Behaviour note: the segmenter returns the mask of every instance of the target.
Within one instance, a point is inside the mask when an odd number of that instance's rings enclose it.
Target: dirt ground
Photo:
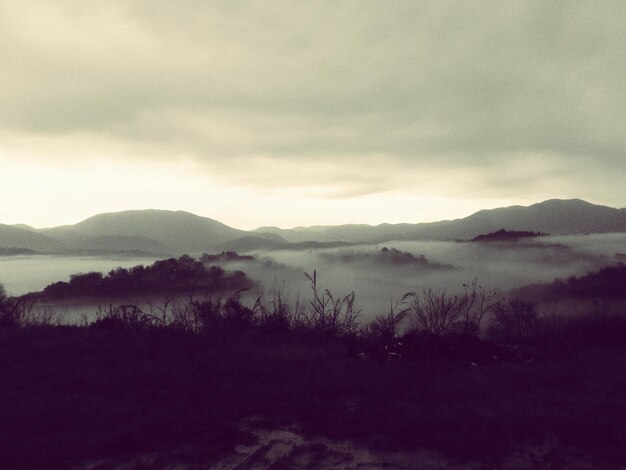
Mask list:
[[[250,433],[250,441],[235,446],[231,453],[217,457],[205,454],[202,449],[181,447],[172,451],[135,455],[109,460],[105,459],[87,462],[74,466],[73,470],[107,470],[111,469],[130,470],[148,469],[171,470],[202,470],[206,469],[225,470],[302,470],[325,469],[360,470],[390,469],[403,470],[415,469],[424,470],[481,470],[496,469],[509,470],[560,469],[587,470],[608,468],[597,464],[574,450],[560,449],[548,440],[540,446],[520,448],[513,454],[498,462],[488,461],[455,462],[435,452],[423,449],[407,452],[383,450],[386,443],[373,441],[371,446],[356,445],[347,441],[337,441],[322,437],[306,437],[293,426],[266,428],[249,421],[242,425],[242,429]]]

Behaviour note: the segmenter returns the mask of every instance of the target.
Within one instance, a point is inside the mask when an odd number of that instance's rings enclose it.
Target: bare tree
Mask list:
[[[500,300],[496,292],[485,288],[479,284],[476,277],[470,284],[463,284],[464,294],[461,302],[462,306],[462,313],[463,319],[462,332],[466,334],[475,334],[479,332],[481,327],[481,323],[485,314],[492,312],[500,302]]]
[[[464,297],[460,297],[456,295],[450,295],[443,291],[442,292],[429,289],[419,294],[412,292],[405,294],[402,299],[408,304],[407,310],[414,328],[423,330],[427,330],[437,335],[442,335],[451,331],[452,327],[459,318],[464,310]]]

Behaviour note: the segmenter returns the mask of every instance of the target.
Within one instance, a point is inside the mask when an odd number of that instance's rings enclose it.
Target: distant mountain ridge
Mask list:
[[[42,230],[46,235],[65,241],[74,237],[82,237],[88,239],[92,237],[120,237],[129,246],[135,245],[140,249],[144,249],[148,240],[152,241],[153,246],[147,248],[161,253],[200,252],[207,249],[212,245],[247,235],[247,232],[232,228],[215,220],[199,216],[183,211],[174,211],[154,210],[150,209],[98,214],[74,225]]]
[[[482,234],[493,232],[502,229],[518,231],[530,231],[550,233],[556,235],[565,234],[626,232],[626,209],[618,209],[594,204],[578,199],[565,200],[554,199],[527,206],[515,206],[479,211],[467,217],[460,219],[428,223],[408,224],[382,224],[375,226],[355,224],[334,226],[299,227],[292,229],[278,229],[274,227],[263,227],[256,229],[257,233],[276,233],[291,242],[299,242],[308,240],[325,241],[340,241],[354,243],[376,243],[393,240],[427,239],[436,240],[467,240]]]
[[[41,253],[94,254],[115,253],[136,255],[142,253],[147,255],[166,256],[188,253],[200,253],[210,251],[218,245],[251,236],[256,239],[275,243],[288,244],[286,240],[275,234],[254,234],[230,227],[218,221],[183,211],[172,211],[148,209],[99,214],[75,224],[42,229],[36,229],[23,224],[11,226],[7,225],[0,225],[0,247],[22,248]]]
[[[11,248],[22,248],[40,252],[47,252],[57,250],[61,248],[61,244],[55,239],[38,232],[16,226],[0,224],[0,247]]]
[[[292,229],[282,229],[275,227],[262,227],[252,231],[239,230],[212,219],[195,215],[186,211],[146,210],[134,210],[96,215],[76,224],[37,230],[27,225],[0,225],[0,248],[23,249],[41,253],[144,253],[154,255],[175,255],[185,253],[217,252],[227,248],[248,251],[260,249],[304,249],[335,246],[345,243],[378,243],[395,240],[469,240],[479,235],[501,230],[542,232],[555,235],[564,234],[626,232],[626,210],[597,205],[577,199],[567,200],[554,199],[527,206],[515,206],[479,211],[465,218],[428,223],[383,224],[375,226],[360,224],[328,226],[299,227]]]

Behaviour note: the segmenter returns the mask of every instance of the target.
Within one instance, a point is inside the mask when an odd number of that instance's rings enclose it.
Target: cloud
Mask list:
[[[0,77],[0,132],[21,147],[54,140],[60,155],[77,155],[72,149],[94,146],[110,158],[159,162],[182,158],[194,161],[209,175],[262,190],[324,186],[323,197],[355,197],[394,188],[407,191],[411,186],[440,194],[527,195],[529,191],[554,196],[570,194],[623,205],[626,190],[616,177],[626,171],[625,90],[623,83],[626,3],[620,2],[391,2],[360,1],[299,3],[289,2],[185,2],[149,1],[88,2],[63,0],[8,3],[0,7],[0,53],[4,62]]]

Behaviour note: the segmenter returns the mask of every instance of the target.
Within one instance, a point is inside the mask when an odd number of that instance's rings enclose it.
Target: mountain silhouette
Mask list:
[[[83,239],[83,243],[100,244],[104,243],[108,246],[124,245],[126,249],[135,249],[160,253],[195,253],[208,251],[215,245],[247,236],[248,232],[230,227],[218,221],[183,211],[151,210],[135,210],[100,214],[89,218],[72,226],[58,227],[44,230],[47,235],[69,244],[73,240]],[[262,238],[283,241],[280,237],[274,234],[255,236]]]
[[[50,252],[59,250],[63,245],[57,240],[32,230],[15,226],[0,224],[0,247],[9,248],[21,248],[31,250],[38,252]]]
[[[130,236],[150,238],[171,247],[176,251],[187,251],[196,252],[206,250],[213,244],[244,236],[246,232],[235,229],[214,220],[182,211],[142,210],[100,214],[78,223],[74,227],[84,233],[100,236]]]
[[[461,219],[429,223],[409,224],[382,224],[375,226],[357,224],[333,226],[298,227],[293,229],[279,229],[275,227],[263,227],[256,229],[256,233],[274,233],[293,243],[311,240],[328,242],[333,241],[341,241],[355,243],[377,243],[392,240],[403,240],[422,239],[441,240],[470,239],[482,234],[496,231],[500,229],[543,232],[553,234],[606,233],[611,232],[626,232],[626,209],[617,209],[589,203],[580,199],[564,200],[554,199],[527,206],[514,206],[480,211]]]
[[[94,252],[94,254],[101,252],[139,252],[147,254],[160,255],[170,255],[175,253],[176,251],[173,247],[148,237],[140,236],[116,235],[103,235],[89,234],[69,226],[66,226],[53,229],[44,229],[45,233],[63,245],[63,251],[70,252]]]
[[[249,250],[290,248],[297,249],[336,246],[346,243],[377,243],[395,240],[469,240],[479,235],[501,230],[542,232],[555,235],[564,234],[626,232],[626,209],[618,209],[593,204],[578,199],[566,200],[553,199],[526,207],[516,206],[480,211],[461,219],[415,224],[383,224],[375,226],[360,224],[302,227],[283,229],[275,227],[262,227],[252,231],[239,230],[212,219],[195,215],[186,211],[138,210],[99,214],[76,224],[37,230],[27,225],[0,225],[0,248],[19,248],[44,253],[89,253],[116,252],[123,253],[140,252],[158,255],[211,252],[227,249]]]

